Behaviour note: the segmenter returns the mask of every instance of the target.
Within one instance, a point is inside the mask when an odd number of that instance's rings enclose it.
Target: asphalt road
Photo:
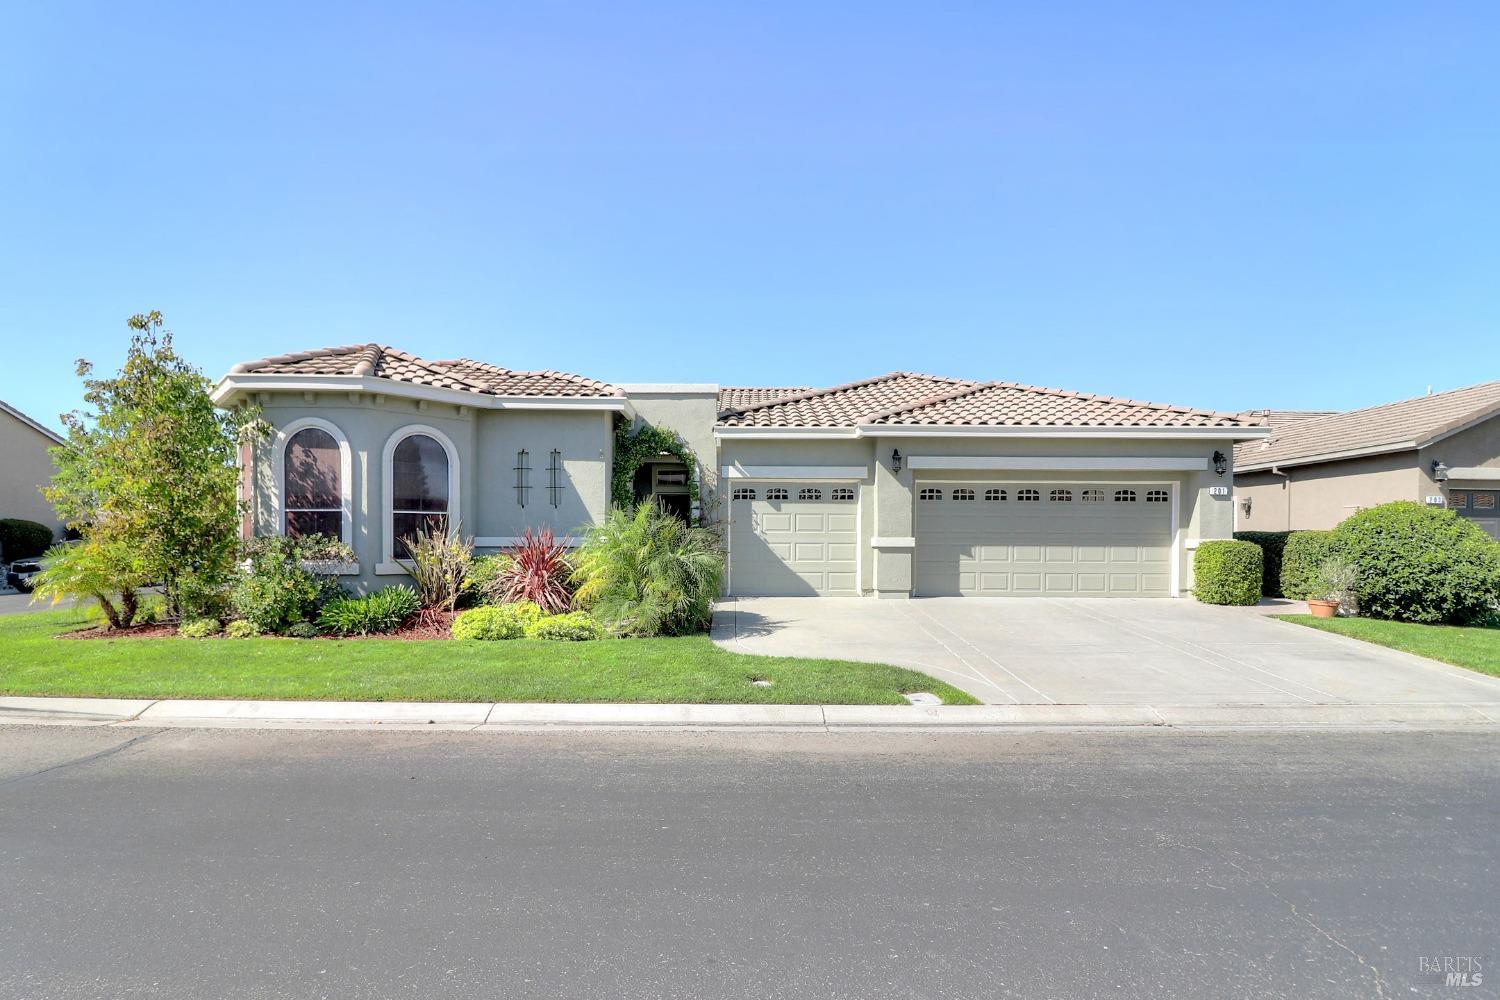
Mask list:
[[[512,735],[83,729],[0,727],[0,997],[234,997],[863,998],[1494,997],[1500,978],[1500,737],[1473,734],[1095,734],[915,735],[592,734]],[[1423,957],[1479,961],[1483,986],[1444,987],[1422,972]]]

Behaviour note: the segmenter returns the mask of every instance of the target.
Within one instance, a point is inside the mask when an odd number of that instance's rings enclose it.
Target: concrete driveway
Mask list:
[[[724,647],[751,654],[831,657],[891,663],[920,669],[993,704],[1267,705],[1500,704],[1500,679],[1271,619],[1252,610],[1206,606],[1187,600],[1105,600],[942,598],[890,601],[856,598],[754,598],[725,601],[715,614],[714,637]]]

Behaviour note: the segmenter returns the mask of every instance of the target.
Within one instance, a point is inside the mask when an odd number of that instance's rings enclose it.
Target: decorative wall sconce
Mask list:
[[[1226,455],[1221,451],[1216,450],[1212,456],[1212,461],[1215,472],[1222,477],[1228,469],[1228,461]]]
[[[898,473],[902,470],[903,459],[899,449],[893,449],[891,457],[891,461],[893,472]]]

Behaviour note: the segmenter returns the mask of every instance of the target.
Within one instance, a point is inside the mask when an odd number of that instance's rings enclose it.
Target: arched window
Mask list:
[[[789,499],[789,491],[783,488],[769,488],[766,492],[766,499],[769,501],[783,501]]]
[[[737,487],[733,490],[732,499],[737,500],[753,500],[757,499],[757,493],[755,489],[750,487]]]
[[[1073,502],[1073,492],[1068,489],[1054,489],[1050,491],[1050,501],[1055,502]]]
[[[291,435],[284,446],[283,459],[284,521],[282,530],[289,538],[319,534],[343,539],[343,498],[342,463],[339,444],[332,434],[320,427],[305,427]]]
[[[804,501],[818,501],[822,500],[823,494],[821,489],[813,488],[804,488],[799,491],[798,499]]]
[[[1159,489],[1148,490],[1145,499],[1147,503],[1164,503],[1169,501],[1170,495],[1167,490]]]
[[[409,558],[407,540],[425,533],[448,531],[452,498],[449,456],[443,444],[433,437],[423,433],[413,433],[401,439],[394,449],[391,459],[391,540],[393,556],[398,559]]]
[[[1016,499],[1020,502],[1040,502],[1040,491],[1028,488],[1019,490],[1018,489]]]
[[[851,501],[855,499],[855,491],[851,488],[841,487],[832,489],[831,499],[835,501]]]
[[[1082,493],[1081,498],[1084,503],[1096,502],[1103,502],[1105,499],[1105,494],[1103,490],[1099,489],[1085,489]]]
[[[1123,489],[1121,490],[1116,490],[1114,494],[1114,502],[1135,502],[1137,498],[1136,491]]]
[[[976,497],[974,489],[964,488],[957,488],[952,491],[951,498],[956,501],[973,501]]]
[[[992,502],[1001,502],[1007,500],[1007,491],[1003,489],[996,489],[992,488],[985,491],[984,500]]]
[[[919,500],[928,501],[942,500],[943,496],[943,490],[935,488],[922,488],[919,493]]]

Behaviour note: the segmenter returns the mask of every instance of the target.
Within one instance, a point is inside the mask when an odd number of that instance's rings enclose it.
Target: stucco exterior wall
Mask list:
[[[1209,487],[1231,485],[1232,469],[1221,477],[1212,471],[1210,459],[1215,450],[1232,455],[1232,441],[1216,440],[1001,439],[957,436],[951,437],[870,437],[847,440],[738,440],[727,437],[720,442],[720,465],[749,467],[816,466],[866,466],[871,470],[860,489],[861,589],[881,597],[907,597],[911,594],[916,480],[938,478],[983,482],[1022,478],[1077,481],[1160,482],[1178,487],[1178,576],[1181,592],[1191,590],[1192,550],[1198,540],[1230,537],[1234,529],[1231,498],[1209,496]],[[1132,458],[1172,458],[1202,463],[1201,471],[1148,472],[1007,470],[995,471],[911,469],[912,457],[984,456],[1125,460]],[[904,465],[899,473],[893,470],[892,451],[900,450]]]
[[[700,486],[700,499],[712,503],[717,501],[720,491],[717,479],[717,443],[713,433],[717,417],[718,385],[672,387],[624,386],[636,415],[633,427],[649,424],[676,432],[698,459],[698,467],[694,471]]]
[[[56,445],[55,441],[4,410],[0,410],[0,518],[20,518],[51,526],[55,532],[61,530],[61,523],[55,511],[39,492],[41,486],[50,483],[54,468],[48,449]]]
[[[369,395],[326,394],[276,393],[258,399],[265,419],[278,431],[305,417],[319,418],[333,424],[349,442],[352,519],[347,532],[358,561],[358,571],[343,582],[361,593],[405,580],[404,573],[388,563],[385,452],[394,435],[413,427],[433,428],[450,441],[458,457],[457,523],[464,534],[490,540],[518,535],[527,527],[551,526],[558,534],[572,534],[577,528],[601,519],[607,507],[612,414],[596,411],[478,410],[468,407]],[[280,485],[275,478],[275,437],[253,448],[252,528],[258,536],[281,531]],[[559,507],[552,507],[547,490],[547,460],[552,448],[560,449],[566,474]],[[514,489],[516,453],[523,446],[531,453],[531,491],[522,509]]]
[[[1451,468],[1480,468],[1500,472],[1500,417],[1493,417],[1476,425],[1437,442],[1421,450],[1417,464],[1422,495],[1431,495],[1441,493],[1432,477],[1432,465],[1434,461],[1440,461]],[[1472,480],[1450,479],[1448,486],[1500,489],[1493,479],[1476,479]]]
[[[1330,529],[1358,510],[1397,500],[1423,500],[1423,478],[1417,470],[1417,451],[1355,458],[1338,462],[1286,467],[1285,477],[1263,470],[1236,477],[1236,530],[1277,531]],[[1239,501],[1249,497],[1251,509],[1247,516]]]

